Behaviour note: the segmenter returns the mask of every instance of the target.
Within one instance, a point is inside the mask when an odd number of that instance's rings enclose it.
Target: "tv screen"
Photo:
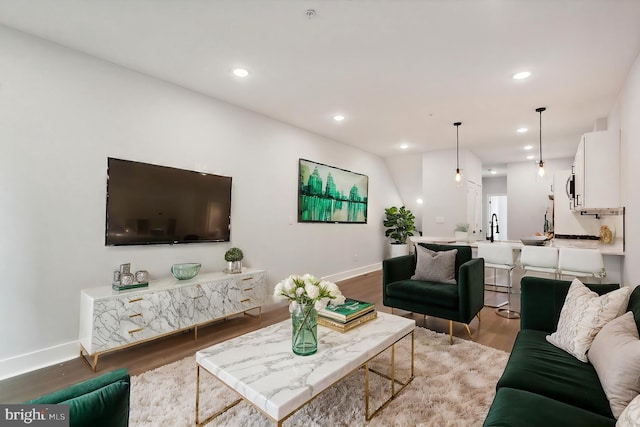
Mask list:
[[[231,177],[203,173],[113,158],[108,158],[107,196],[106,211],[106,245],[134,245],[209,242],[230,241]]]

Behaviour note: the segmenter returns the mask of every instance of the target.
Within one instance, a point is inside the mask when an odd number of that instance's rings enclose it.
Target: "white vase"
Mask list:
[[[392,258],[400,256],[408,255],[409,244],[390,244],[390,258]]]
[[[460,231],[454,231],[456,243],[457,242],[468,242],[468,232]]]

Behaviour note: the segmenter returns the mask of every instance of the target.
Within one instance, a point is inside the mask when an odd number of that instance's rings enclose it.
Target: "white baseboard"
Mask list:
[[[337,282],[369,273],[376,271],[381,270],[382,266],[382,262],[361,267],[343,272],[334,274],[328,276],[322,277],[323,280],[327,280],[333,282]]]
[[[70,360],[79,356],[80,345],[78,341],[74,341],[40,350],[34,352],[12,357],[4,360],[0,360],[0,380],[2,380],[59,363]]]

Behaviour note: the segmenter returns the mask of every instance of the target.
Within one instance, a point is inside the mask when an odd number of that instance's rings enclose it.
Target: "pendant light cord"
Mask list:
[[[546,111],[546,107],[540,107],[535,110],[540,113],[539,114],[539,152],[540,158],[539,156],[539,161],[542,162],[542,136],[541,138],[542,132],[542,121],[541,116],[542,118],[542,112]]]
[[[542,130],[541,129],[541,121],[542,111],[544,110],[540,110],[539,113],[539,158],[541,162],[542,160],[542,153],[541,134]]]
[[[458,170],[459,168],[459,127],[460,126],[456,125],[456,164]]]
[[[461,122],[455,122],[454,125],[456,128],[456,171],[459,172],[459,126],[463,123]]]

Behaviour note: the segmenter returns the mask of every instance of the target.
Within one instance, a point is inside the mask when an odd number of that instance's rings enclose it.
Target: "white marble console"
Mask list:
[[[193,328],[196,340],[198,326],[233,315],[261,309],[267,296],[265,270],[244,269],[240,274],[209,273],[200,274],[192,279],[180,281],[172,277],[150,282],[148,288],[139,288],[123,291],[115,291],[109,286],[105,286],[81,290],[79,339],[81,346],[80,354],[95,372],[100,354],[129,346],[187,329]],[[89,362],[85,356],[93,357],[93,363]]]

